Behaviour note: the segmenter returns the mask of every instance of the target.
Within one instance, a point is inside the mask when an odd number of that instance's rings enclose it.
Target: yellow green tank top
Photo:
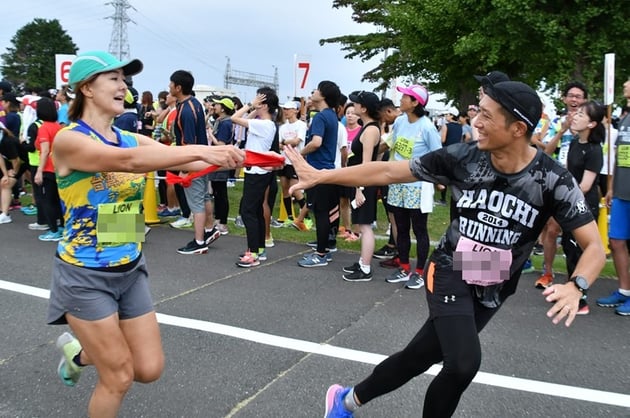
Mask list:
[[[63,238],[58,244],[57,251],[59,257],[69,264],[92,268],[103,268],[119,266],[133,262],[140,256],[142,239],[144,235],[144,222],[138,225],[141,219],[141,207],[146,177],[142,174],[118,172],[88,172],[74,171],[65,177],[57,175],[57,182],[65,223]],[[138,147],[136,135],[113,127],[119,143],[112,143],[95,131],[82,121],[77,121],[64,128],[82,133],[94,140],[110,146],[125,148]],[[140,208],[140,215],[126,216],[135,208]],[[107,234],[108,229],[118,231],[113,234]],[[99,216],[103,219],[99,225]],[[108,223],[102,222],[107,217]]]

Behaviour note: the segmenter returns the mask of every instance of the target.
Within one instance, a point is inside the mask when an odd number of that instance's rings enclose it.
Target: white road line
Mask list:
[[[157,313],[158,322],[162,324],[212,333],[231,337],[276,347],[375,365],[384,360],[387,356],[372,353],[279,336],[211,322],[180,317]],[[630,395],[538,381],[482,372],[478,372],[474,380],[476,383],[516,390],[603,404],[630,408]],[[49,290],[0,280],[0,289],[2,289],[45,299],[49,299]],[[441,366],[433,366],[424,374],[435,375],[440,372]]]

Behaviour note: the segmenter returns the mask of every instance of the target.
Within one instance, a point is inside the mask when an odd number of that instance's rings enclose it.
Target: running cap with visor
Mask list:
[[[530,87],[522,82],[514,81],[505,81],[494,84],[484,85],[485,94],[498,103],[507,111],[517,119],[525,123],[529,132],[533,132],[542,114],[542,103],[537,93]]]
[[[223,97],[225,98],[217,99],[212,99],[213,102],[218,104],[222,104],[226,108],[230,110],[234,110],[235,106],[233,100],[227,97]]]
[[[379,109],[380,100],[376,94],[372,92],[366,91],[356,91],[349,94],[349,100],[354,103],[359,104],[363,106],[370,111],[375,112]]]
[[[429,99],[429,94],[427,90],[424,86],[420,85],[412,85],[408,87],[398,86],[396,87],[397,91],[412,97],[419,103],[424,107],[425,107]]]
[[[116,58],[112,55],[104,51],[91,51],[80,54],[76,57],[71,66],[69,76],[69,85],[74,90],[79,82],[86,80],[94,75],[119,69],[122,69],[125,76],[132,76],[141,72],[143,68],[143,64],[140,60],[136,59],[121,61]]]

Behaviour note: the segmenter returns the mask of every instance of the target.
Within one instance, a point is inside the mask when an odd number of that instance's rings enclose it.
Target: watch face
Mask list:
[[[583,277],[579,276],[578,276],[574,278],[576,284],[580,289],[587,290],[589,287],[588,281]]]

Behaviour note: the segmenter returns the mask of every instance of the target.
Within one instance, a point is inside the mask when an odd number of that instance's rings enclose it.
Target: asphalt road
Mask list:
[[[268,250],[269,260],[250,270],[235,267],[236,255],[245,248],[245,238],[227,235],[219,239],[205,256],[182,256],[174,251],[190,239],[191,233],[162,225],[154,227],[145,246],[151,279],[151,288],[159,317],[167,363],[161,380],[148,385],[134,384],[124,403],[120,417],[323,417],[325,391],[332,382],[348,385],[361,381],[383,357],[404,347],[427,317],[424,289],[413,291],[382,280],[391,271],[375,266],[375,279],[367,283],[345,283],[341,278],[341,268],[357,260],[357,253],[338,252],[329,266],[307,269],[298,267],[295,262],[310,249],[300,244],[280,242]],[[523,275],[517,292],[481,334],[483,357],[480,374],[462,397],[455,417],[630,417],[630,320],[592,303],[590,315],[578,317],[573,327],[555,326],[545,316],[548,305],[533,284],[536,274]],[[53,342],[67,327],[46,325],[47,292],[55,244],[37,241],[38,232],[25,228],[30,219],[14,212],[14,223],[0,226],[0,314],[4,318],[0,343],[0,417],[85,417],[88,400],[96,379],[95,370],[88,368],[75,388],[63,387],[56,375],[58,355]],[[426,373],[394,392],[373,401],[356,413],[356,417],[421,417],[423,395],[432,376]],[[599,279],[589,293],[592,300],[617,288],[614,279]]]

